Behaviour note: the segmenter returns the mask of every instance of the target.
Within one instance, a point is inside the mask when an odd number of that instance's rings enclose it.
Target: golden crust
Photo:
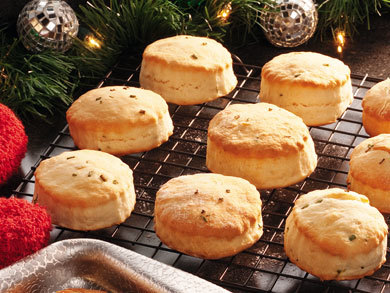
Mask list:
[[[332,189],[314,191],[300,197],[296,202],[292,212],[294,219],[294,223],[301,233],[328,254],[339,256],[343,258],[349,258],[359,254],[365,254],[376,248],[387,237],[388,229],[383,217],[377,209],[369,205],[369,201],[365,196],[352,192],[348,192],[336,188]]]
[[[143,60],[150,62],[173,67],[177,70],[189,70],[198,71],[217,72],[222,71],[232,66],[232,60],[231,55],[221,44],[214,40],[206,37],[197,37],[185,35],[180,35],[172,37],[158,40],[146,47],[143,54]]]
[[[366,111],[362,111],[362,122],[365,130],[367,134],[368,134],[372,137],[378,135],[382,133],[390,133],[390,120],[386,120],[379,117],[374,114],[375,115],[372,115]]]
[[[377,209],[369,205],[367,197],[354,192],[347,192],[338,188],[323,190],[317,190],[301,196],[296,202],[292,211],[287,219],[284,234],[284,249],[291,262],[313,275],[317,276],[322,280],[348,280],[360,278],[374,273],[386,260],[387,238],[388,229],[384,219]]]
[[[101,131],[126,132],[129,128],[144,125],[154,124],[168,112],[168,107],[164,99],[157,94],[151,91],[132,87],[122,86],[110,86],[91,90],[79,97],[71,106],[67,111],[66,116],[67,122],[71,125],[86,130]]]
[[[252,184],[245,180],[240,178],[209,173],[176,177],[170,180],[160,188],[156,195],[155,212],[155,229],[157,234],[163,242],[173,248],[186,253],[207,258],[218,258],[236,253],[250,246],[259,239],[262,233],[261,206],[260,194]],[[223,241],[229,245],[216,252],[213,246],[209,250],[202,247],[202,242],[211,240],[217,245]],[[196,248],[189,248],[184,245],[190,242]],[[165,231],[172,231],[170,235],[166,235]]]
[[[351,155],[350,162],[349,175],[362,183],[374,188],[380,189],[387,192],[390,190],[390,134],[383,134],[367,139],[360,143],[353,151]]]
[[[66,114],[70,133],[76,146],[81,149],[90,149],[101,150],[116,155],[122,155],[144,151],[157,147],[168,140],[169,136],[173,134],[173,124],[169,114],[167,104],[161,96],[151,91],[142,89],[124,86],[113,86],[95,89],[88,92],[83,95],[71,105]]]
[[[390,213],[390,200],[389,191],[378,188],[374,188],[362,182],[356,178],[351,175],[351,173],[348,173],[347,181],[348,189],[365,195],[369,198],[371,205],[377,208],[380,212],[385,213]]]
[[[342,86],[349,80],[350,70],[342,61],[322,54],[311,52],[292,52],[290,53],[282,54],[275,57],[264,65],[262,69],[261,77],[270,81],[278,81],[276,82],[298,85],[304,87],[313,87],[332,88]]]
[[[234,74],[231,53],[219,43],[209,38],[181,35],[159,40],[151,44],[144,50],[139,79],[141,86],[160,94],[167,102],[183,105],[190,105],[204,103],[218,98],[227,94],[233,90],[237,83],[237,79]]]
[[[65,152],[57,156],[42,161],[35,171],[35,183],[46,197],[49,197],[60,205],[83,208],[90,207],[95,207],[120,198],[132,185],[132,170],[118,158],[107,153],[90,150],[78,150],[80,151]],[[40,196],[35,194],[35,198]]]
[[[247,157],[275,157],[286,156],[297,153],[304,148],[307,142],[311,138],[308,130],[301,118],[289,112],[274,105],[266,103],[259,103],[257,104],[235,104],[218,113],[210,122],[208,130],[208,138],[225,151]]]
[[[244,179],[216,174],[205,173],[178,177],[171,180],[160,188],[156,196],[156,204],[155,213],[160,221],[166,226],[169,226],[183,233],[193,234],[207,236],[215,236],[231,238],[240,235],[256,222],[261,213],[261,205],[260,196],[256,188]]]
[[[378,83],[368,90],[365,95],[362,102],[363,114],[366,113],[371,116],[375,117],[380,120],[385,121],[390,121],[390,78]]]
[[[289,260],[301,269],[315,276],[319,277],[322,281],[327,280],[353,280],[362,278],[366,276],[370,276],[371,275],[382,266],[386,259],[384,259],[382,263],[380,263],[374,268],[361,274],[349,276],[345,276],[340,274],[334,273],[336,274],[322,274],[319,276],[317,272],[313,269],[302,266],[302,263],[294,259],[289,257]]]

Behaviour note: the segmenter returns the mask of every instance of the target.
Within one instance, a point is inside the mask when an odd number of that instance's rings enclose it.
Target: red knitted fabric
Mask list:
[[[32,204],[23,199],[13,198],[0,198],[0,269],[12,264],[26,256],[31,254],[44,247],[48,244],[51,228],[52,230],[51,219],[45,208],[42,207],[37,204]]]
[[[8,107],[0,103],[0,184],[5,183],[17,170],[26,152],[28,139],[25,133],[24,127],[22,123]]]

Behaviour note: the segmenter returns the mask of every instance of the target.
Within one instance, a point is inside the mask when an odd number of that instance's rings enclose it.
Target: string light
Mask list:
[[[85,40],[90,47],[96,48],[100,48],[101,46],[99,41],[92,36],[87,36],[86,35]]]
[[[225,21],[227,20],[232,10],[231,2],[230,2],[226,4],[218,14],[218,17],[223,19]]]
[[[345,43],[345,35],[344,31],[338,31],[336,35],[336,39],[337,51],[338,53],[342,53],[343,51],[343,50]]]

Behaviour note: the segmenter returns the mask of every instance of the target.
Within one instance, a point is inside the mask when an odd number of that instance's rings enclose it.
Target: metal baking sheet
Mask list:
[[[221,293],[228,292],[220,287],[195,276],[156,261],[124,248],[99,240],[89,239],[71,239],[54,243],[47,247],[17,263],[0,271],[0,292],[21,293],[49,293],[69,288],[99,289],[110,293],[145,292],[210,292]]]

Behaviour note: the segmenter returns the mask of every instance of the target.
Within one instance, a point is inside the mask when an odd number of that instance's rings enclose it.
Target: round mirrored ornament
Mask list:
[[[311,0],[275,0],[275,6],[269,7],[269,11],[263,13],[261,17],[261,23],[263,27],[265,35],[271,44],[280,47],[296,47],[308,41],[313,35],[316,29],[318,21],[318,14],[314,2]]]
[[[77,35],[79,27],[79,24],[75,13],[71,7],[66,2],[58,0],[34,0],[27,3],[22,10],[19,15],[17,23],[17,30],[23,44],[28,50],[38,52],[47,49],[51,49],[63,52],[67,50],[71,47],[73,40]]]

